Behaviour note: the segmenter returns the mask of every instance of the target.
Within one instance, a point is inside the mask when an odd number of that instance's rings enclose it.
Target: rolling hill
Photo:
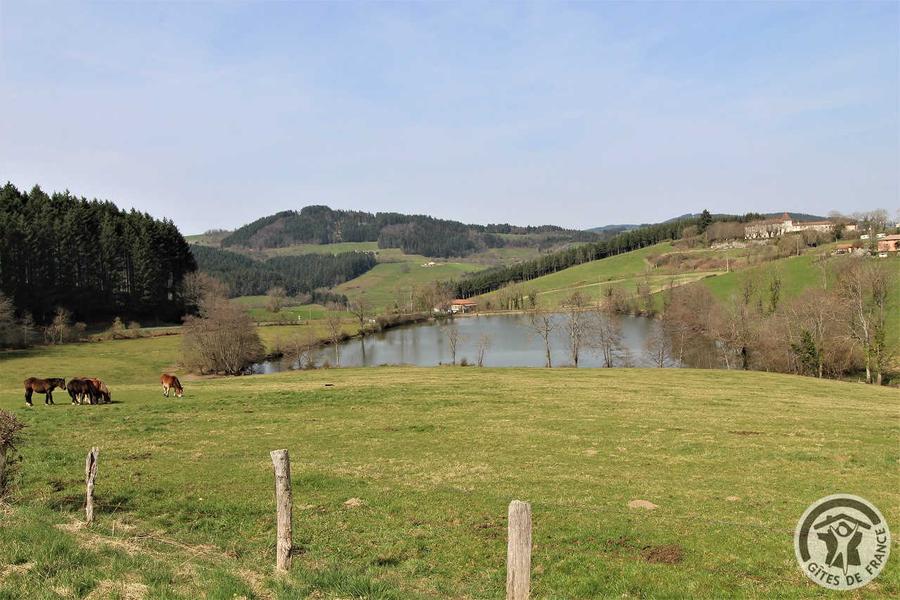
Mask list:
[[[259,219],[235,230],[220,241],[223,247],[239,246],[258,250],[308,244],[328,244],[352,242],[377,242],[379,248],[398,248],[409,254],[417,254],[432,257],[463,257],[488,248],[525,245],[557,245],[595,240],[595,234],[552,226],[520,227],[507,224],[493,225],[474,225],[422,215],[407,215],[396,213],[370,213],[359,211],[333,210],[325,206],[308,206],[298,211],[285,211]]]

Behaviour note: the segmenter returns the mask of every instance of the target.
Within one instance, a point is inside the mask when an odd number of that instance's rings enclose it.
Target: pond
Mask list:
[[[484,354],[484,367],[545,367],[545,351],[543,341],[531,327],[527,316],[520,314],[493,315],[457,317],[451,321],[423,323],[399,327],[344,342],[336,346],[327,346],[317,349],[313,356],[315,364],[345,367],[392,365],[434,366],[451,363],[450,328],[458,329],[458,337],[456,357],[458,363],[464,360],[469,364],[475,364],[483,337],[489,341]],[[619,331],[620,348],[615,357],[614,366],[648,366],[652,364],[645,349],[645,340],[659,332],[660,323],[653,319],[632,316],[598,317],[591,314],[591,318],[614,319]],[[563,326],[565,315],[554,315],[556,329],[551,335],[551,354],[553,366],[570,366],[572,362],[568,347],[568,338]],[[269,373],[298,368],[297,364],[282,360],[273,360],[254,365],[253,373]],[[600,352],[586,347],[579,355],[579,367],[600,367],[605,366]]]

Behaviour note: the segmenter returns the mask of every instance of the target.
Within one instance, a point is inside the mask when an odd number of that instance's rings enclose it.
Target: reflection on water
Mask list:
[[[530,328],[527,315],[491,315],[459,318],[443,323],[432,322],[395,328],[361,338],[352,339],[338,345],[319,348],[314,355],[315,364],[348,367],[391,365],[433,366],[451,363],[448,326],[458,328],[459,336],[456,357],[458,363],[464,359],[470,364],[476,364],[481,339],[486,335],[490,342],[484,354],[484,367],[543,367],[545,363],[543,340]],[[660,324],[656,320],[640,317],[614,317],[619,325],[621,337],[621,349],[617,354],[614,366],[649,366],[651,362],[645,356],[645,340],[659,331]],[[564,316],[556,315],[557,326],[551,337],[551,355],[554,366],[572,365],[566,334],[563,327]],[[258,364],[254,368],[255,373],[270,373],[298,367],[284,361],[276,360]],[[600,353],[587,348],[579,356],[579,367],[604,367]]]

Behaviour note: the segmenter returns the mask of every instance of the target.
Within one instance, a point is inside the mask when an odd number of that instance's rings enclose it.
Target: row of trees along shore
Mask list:
[[[897,292],[896,269],[890,263],[866,257],[842,257],[821,265],[821,283],[792,298],[783,298],[781,277],[774,271],[748,276],[735,294],[723,301],[717,298],[701,283],[669,287],[662,292],[661,306],[652,299],[648,288],[630,296],[620,288],[608,288],[602,298],[593,302],[576,290],[558,309],[541,308],[524,296],[521,301],[536,339],[544,348],[546,366],[551,368],[551,341],[561,332],[570,365],[577,366],[582,355],[589,352],[601,357],[604,367],[636,365],[624,346],[618,315],[631,314],[658,317],[658,324],[644,342],[644,362],[657,367],[677,366],[753,370],[788,373],[825,378],[846,378],[860,373],[867,383],[883,384],[898,352],[896,337],[890,333],[891,294]]]
[[[37,186],[25,193],[8,183],[0,189],[0,293],[10,299],[18,319],[39,324],[49,324],[61,309],[69,312],[78,320],[90,322],[111,320],[115,317],[175,322],[186,312],[181,283],[185,275],[196,270],[196,263],[188,245],[172,221],[155,219],[146,213],[120,210],[113,203],[76,197],[68,192],[47,194]]]
[[[681,238],[685,229],[691,227],[701,233],[714,223],[725,221],[745,222],[760,218],[758,214],[752,213],[742,216],[712,215],[705,209],[699,216],[677,219],[653,225],[646,225],[620,233],[607,240],[588,243],[546,255],[540,258],[511,265],[500,266],[470,274],[455,283],[455,295],[460,298],[467,298],[490,292],[510,283],[527,281],[577,265],[632,251],[662,242]]]

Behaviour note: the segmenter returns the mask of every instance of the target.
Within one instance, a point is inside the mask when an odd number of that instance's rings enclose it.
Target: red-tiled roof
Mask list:
[[[473,306],[478,304],[477,303],[469,299],[455,299],[450,303],[453,305],[469,305]]]

